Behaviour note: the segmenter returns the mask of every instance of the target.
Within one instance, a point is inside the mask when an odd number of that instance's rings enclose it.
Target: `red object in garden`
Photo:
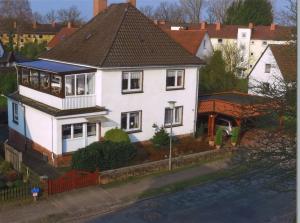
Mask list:
[[[48,195],[70,191],[74,189],[76,189],[90,186],[99,184],[98,183],[99,174],[98,171],[92,173],[84,171],[72,170],[71,170],[64,175],[56,179],[51,179],[47,180],[47,187],[49,187],[45,190],[48,192]]]

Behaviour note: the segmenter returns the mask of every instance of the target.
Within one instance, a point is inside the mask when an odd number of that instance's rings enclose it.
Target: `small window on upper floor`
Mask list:
[[[183,89],[184,87],[185,70],[167,70],[166,85],[166,89],[168,90],[172,90]]]
[[[20,123],[19,122],[18,108],[18,104],[14,102],[12,104],[12,110],[13,122],[16,124]]]
[[[223,39],[218,39],[218,43],[220,44],[223,43]]]
[[[243,39],[244,38],[248,35],[244,32],[242,34]]]
[[[142,92],[143,88],[143,72],[141,71],[127,71],[122,73],[122,92],[123,94],[130,93],[138,93]]]
[[[270,73],[271,69],[271,64],[265,64],[265,73]]]
[[[267,45],[267,41],[263,41],[262,44],[263,45]]]

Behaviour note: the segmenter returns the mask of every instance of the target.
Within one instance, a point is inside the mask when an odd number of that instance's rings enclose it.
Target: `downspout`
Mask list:
[[[194,118],[194,131],[193,133],[194,137],[196,136],[197,126],[198,109],[198,103],[199,105],[198,101],[199,95],[198,96],[199,92],[199,81],[200,69],[198,66],[197,71],[196,89],[195,101]]]
[[[24,142],[25,150],[26,152],[27,150],[27,141],[26,126],[26,111],[25,107],[23,103],[21,103],[21,106],[23,110],[23,120],[24,132],[25,144]]]
[[[53,118],[51,115],[51,148],[52,152],[51,153],[51,157],[53,165],[54,165],[54,159],[53,144]]]

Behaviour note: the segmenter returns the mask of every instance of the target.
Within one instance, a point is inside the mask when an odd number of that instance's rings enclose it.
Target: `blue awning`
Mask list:
[[[37,61],[25,62],[21,63],[17,63],[17,66],[32,69],[43,71],[51,73],[62,74],[62,75],[67,74],[85,73],[96,72],[97,69],[93,68],[85,67],[81,66],[73,65],[57,62],[50,61],[44,60],[35,60]]]

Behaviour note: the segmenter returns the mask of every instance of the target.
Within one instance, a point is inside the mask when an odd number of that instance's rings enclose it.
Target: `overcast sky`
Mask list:
[[[77,6],[82,12],[83,17],[87,20],[89,20],[92,16],[92,14],[93,0],[30,0],[33,11],[37,11],[41,13],[42,14],[44,14],[53,9],[67,8],[73,5]],[[149,5],[155,6],[159,5],[159,3],[163,1],[171,2],[178,1],[176,0],[137,0],[137,7],[139,7]],[[279,10],[281,8],[285,6],[286,0],[273,0],[275,3],[275,11]],[[109,4],[114,3],[126,2],[126,0],[108,0]]]

